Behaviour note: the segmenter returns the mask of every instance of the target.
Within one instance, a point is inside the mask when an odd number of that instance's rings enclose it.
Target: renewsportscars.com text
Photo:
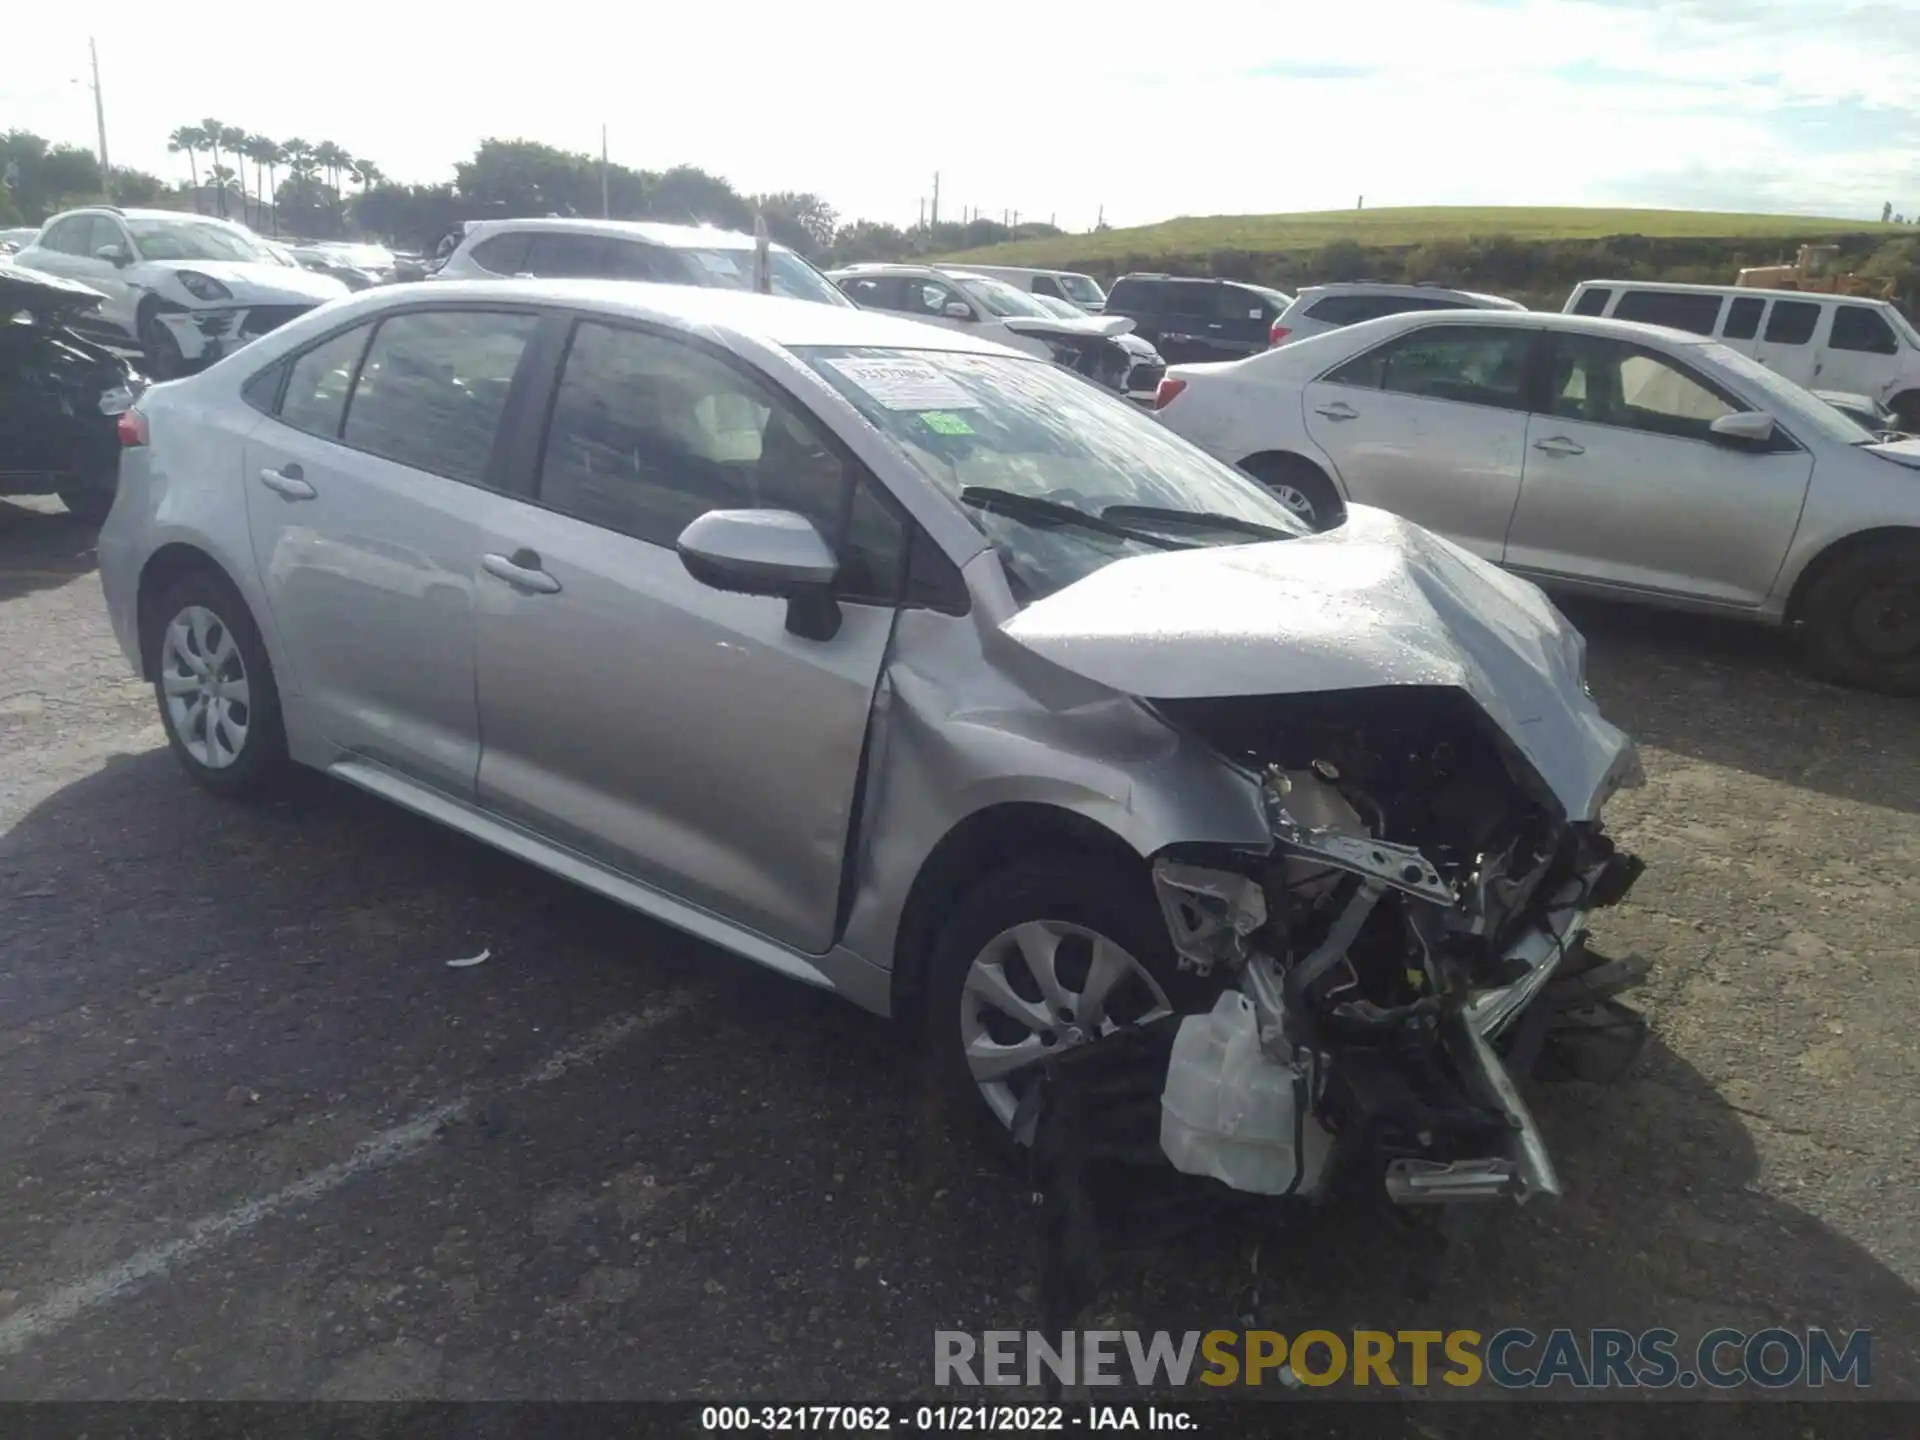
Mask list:
[[[1304,1331],[1292,1336],[1266,1330],[1190,1332],[1086,1331],[1053,1335],[1014,1331],[935,1331],[934,1380],[940,1386],[1102,1385],[1235,1387],[1268,1384],[1371,1387],[1492,1386],[1509,1390],[1690,1389],[1870,1387],[1872,1339],[1870,1331],[1712,1329],[1689,1344],[1671,1329],[1529,1330],[1512,1326],[1486,1335],[1474,1330]]]

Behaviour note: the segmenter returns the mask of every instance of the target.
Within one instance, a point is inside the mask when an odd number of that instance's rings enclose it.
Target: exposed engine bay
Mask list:
[[[1157,857],[1154,883],[1182,966],[1219,985],[1213,1012],[1182,1017],[1168,1057],[1160,1145],[1177,1168],[1253,1193],[1313,1195],[1336,1160],[1377,1175],[1391,1201],[1414,1204],[1558,1194],[1555,1170],[1498,1049],[1531,1065],[1554,1007],[1533,1005],[1557,979],[1587,1012],[1644,975],[1643,966],[1605,962],[1583,948],[1587,912],[1619,901],[1639,876],[1640,861],[1617,851],[1597,822],[1572,823],[1516,749],[1464,692],[1448,687],[1390,687],[1294,697],[1157,702],[1161,715],[1259,777],[1275,842],[1263,855],[1202,847]],[[1630,1010],[1615,1008],[1633,1052],[1645,1033]]]
[[[1125,394],[1130,390],[1129,380],[1136,362],[1136,356],[1117,337],[1055,333],[1048,332],[1039,335],[1049,346],[1055,363],[1105,388]],[[1160,378],[1155,375],[1151,384],[1142,382],[1142,387],[1150,393]]]

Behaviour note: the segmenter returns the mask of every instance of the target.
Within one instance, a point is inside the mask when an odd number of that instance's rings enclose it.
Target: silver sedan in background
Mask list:
[[[1559,313],[1473,311],[1407,314],[1365,322],[1228,364],[1175,366],[1162,383],[1156,411],[1166,426],[1259,478],[1305,520],[1325,526],[1349,500],[1385,507],[1432,529],[1486,559],[1554,588],[1792,626],[1812,669],[1840,682],[1901,694],[1920,693],[1920,440],[1888,440],[1755,361],[1711,340],[1663,328]]]
[[[194,378],[153,388],[124,420],[120,492],[100,539],[101,579],[120,646],[153,690],[172,749],[191,777],[219,793],[258,793],[291,763],[317,768],[797,979],[925,1026],[930,1062],[971,1112],[1024,1139],[1051,1114],[1041,1080],[1074,1053],[1113,1059],[1151,1099],[1147,1134],[1179,1168],[1262,1194],[1314,1195],[1342,1145],[1399,1200],[1522,1198],[1559,1189],[1550,1159],[1495,1050],[1563,970],[1586,968],[1585,915],[1621,897],[1638,869],[1607,837],[1602,807],[1638,774],[1633,748],[1584,690],[1584,643],[1537,589],[1386,513],[1357,507],[1340,532],[1314,536],[1264,489],[1069,373],[986,341],[860,310],[705,288],[604,282],[455,282],[369,290],[292,324]]]

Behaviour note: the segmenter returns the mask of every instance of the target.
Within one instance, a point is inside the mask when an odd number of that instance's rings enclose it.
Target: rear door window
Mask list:
[[[89,254],[85,247],[90,230],[91,216],[75,216],[57,221],[47,227],[40,240],[40,247],[65,254],[78,255]]]
[[[537,233],[532,236],[525,271],[539,278],[604,278],[611,263],[606,244],[600,237],[565,233]]]
[[[1871,307],[1843,304],[1836,307],[1829,342],[1833,349],[1888,355],[1896,354],[1899,348],[1897,338],[1883,315]]]
[[[1810,342],[1820,319],[1821,306],[1816,303],[1801,301],[1775,300],[1767,321],[1764,340],[1769,344],[1786,345],[1801,345]]]
[[[1306,312],[1306,318],[1322,323],[1342,327],[1389,314],[1387,297],[1372,295],[1338,294],[1317,300]]]
[[[1609,287],[1591,287],[1581,292],[1572,309],[1572,313],[1589,316],[1602,316],[1613,293]]]
[[[492,236],[476,244],[469,253],[469,258],[484,269],[496,275],[513,276],[528,272],[527,260],[532,237],[524,232]]]
[[[394,462],[472,484],[484,483],[498,426],[521,355],[538,322],[535,315],[525,312],[430,310],[388,316],[378,324],[353,387],[341,433],[343,443]]]
[[[1662,326],[1701,335],[1713,335],[1725,297],[1716,294],[1679,291],[1629,290],[1623,293],[1613,312],[1613,318]]]
[[[1765,302],[1757,297],[1737,297],[1730,302],[1722,331],[1722,337],[1726,339],[1741,340],[1751,339],[1757,334]]]
[[[853,276],[840,281],[840,287],[847,296],[863,307],[897,311],[906,309],[902,280],[894,276]]]
[[[1057,298],[1065,298],[1058,283],[1052,276],[1044,275],[1037,275],[1032,277],[1032,291],[1036,294]]]
[[[313,435],[331,439],[339,437],[355,369],[373,327],[371,321],[330,338],[295,358],[288,369],[287,383],[281,397],[279,418],[282,422]]]
[[[1151,315],[1161,313],[1165,308],[1164,286],[1154,281],[1122,279],[1116,282],[1107,299],[1108,308],[1124,313]]]
[[[1426,326],[1388,342],[1348,362],[1326,376],[1326,381],[1399,394],[1516,410],[1524,409],[1528,358],[1536,332],[1530,329],[1440,324]]]

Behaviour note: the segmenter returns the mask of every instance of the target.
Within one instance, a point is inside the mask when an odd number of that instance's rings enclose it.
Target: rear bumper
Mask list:
[[[130,449],[121,453],[119,484],[114,505],[99,533],[96,545],[99,577],[114,637],[133,674],[145,678],[138,626],[138,567],[141,559],[135,539],[145,525],[149,487],[146,482],[147,455],[144,449]]]

